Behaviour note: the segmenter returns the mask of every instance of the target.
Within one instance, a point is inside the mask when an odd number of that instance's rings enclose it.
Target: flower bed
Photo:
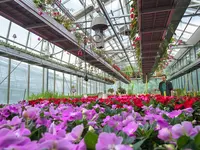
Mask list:
[[[134,95],[130,96],[110,96],[106,99],[99,99],[95,96],[91,96],[87,98],[67,98],[57,99],[53,98],[49,99],[38,99],[27,102],[23,101],[18,104],[8,105],[1,105],[0,112],[0,149],[10,149],[23,150],[27,149],[36,150],[69,150],[84,150],[88,149],[105,150],[133,150],[145,149],[149,150],[158,149],[176,149],[182,149],[186,148],[195,149],[199,149],[200,145],[199,106],[199,98],[187,97],[164,97],[157,95],[141,95],[137,96]]]

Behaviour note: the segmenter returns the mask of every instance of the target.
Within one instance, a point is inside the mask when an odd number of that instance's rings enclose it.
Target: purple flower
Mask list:
[[[129,123],[135,120],[132,115],[130,115],[126,117],[126,119],[122,121],[122,124],[125,126]]]
[[[15,118],[14,116],[10,122],[10,125],[14,126],[20,124],[22,120],[23,119],[21,119],[17,116],[15,116]]]
[[[68,133],[65,138],[66,139],[69,141],[74,142],[80,141],[82,133],[84,129],[84,127],[82,123],[81,125],[79,125],[73,128],[71,132],[72,133]]]
[[[133,135],[136,130],[137,130],[138,126],[138,124],[133,121],[132,122],[131,121],[128,125],[121,130],[124,132],[129,136]]]
[[[53,149],[58,150],[69,150],[67,149],[72,150],[76,150],[77,147],[78,146],[72,143],[66,139],[62,139],[60,140],[48,140],[40,144],[39,143],[38,149],[43,150],[43,149],[48,150],[55,150]]]
[[[25,128],[25,123],[22,123],[20,128],[18,129],[14,132],[17,137],[25,136],[29,136],[31,133],[29,129]]]
[[[113,149],[118,150],[134,150],[131,147],[124,145],[121,144],[123,140],[123,138],[122,137],[118,137],[113,133],[108,133],[102,132],[99,136],[98,141],[96,145],[96,150],[109,150]]]
[[[197,133],[194,131],[196,131],[193,127],[192,123],[187,121],[182,122],[181,124],[177,124],[172,127],[172,135],[174,139],[178,139],[180,136],[185,135],[189,136],[193,136]]]
[[[175,110],[173,111],[169,113],[168,112],[168,117],[172,118],[177,117],[183,112],[180,110]]]
[[[26,146],[27,144],[31,144],[31,142],[29,138],[28,137],[16,136],[14,132],[8,131],[10,130],[1,129],[0,131],[0,135],[2,135],[1,137],[0,138],[0,149],[8,148],[10,146],[15,147],[22,146]],[[3,135],[1,134],[3,133],[6,135]]]
[[[40,109],[36,107],[29,107],[31,106],[27,107],[27,110],[23,112],[23,117],[28,118],[33,120],[37,119],[38,115],[39,115]]]
[[[162,128],[160,131],[159,129],[158,138],[165,141],[169,141],[172,137],[171,131],[167,128]]]

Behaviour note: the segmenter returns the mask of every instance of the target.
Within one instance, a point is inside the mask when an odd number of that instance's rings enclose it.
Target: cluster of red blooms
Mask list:
[[[95,102],[98,100],[100,103],[112,106],[113,105],[117,105],[117,108],[122,108],[124,104],[138,107],[139,108],[140,108],[145,105],[148,105],[152,100],[156,102],[164,105],[173,107],[175,109],[181,109],[188,108],[192,107],[194,103],[200,100],[198,97],[189,97],[185,96],[180,98],[172,96],[168,96],[154,95],[147,94],[145,95],[129,95],[119,96],[115,95],[109,96],[105,99],[99,98],[96,96],[90,96],[86,98],[60,98],[40,99],[28,101],[30,105],[34,105],[40,103],[52,103],[56,104],[65,103],[69,103],[75,106],[79,103],[88,103]]]
[[[115,64],[113,64],[113,68],[117,70],[118,71],[120,71],[120,68]]]
[[[119,67],[115,64],[111,65],[113,66],[113,68],[120,72],[122,76],[123,76],[128,80],[130,81],[130,77],[121,71]]]

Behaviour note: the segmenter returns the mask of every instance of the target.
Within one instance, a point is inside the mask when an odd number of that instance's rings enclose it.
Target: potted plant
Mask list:
[[[126,94],[126,90],[124,88],[120,87],[119,87],[117,91],[118,94]]]
[[[108,91],[108,93],[113,94],[114,93],[114,89],[113,88],[109,88]]]
[[[79,32],[75,32],[75,36],[78,42],[79,47],[80,45],[81,44],[83,40],[82,36],[84,36]]]

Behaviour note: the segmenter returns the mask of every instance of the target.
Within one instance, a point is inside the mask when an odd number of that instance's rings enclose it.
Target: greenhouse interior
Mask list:
[[[0,0],[0,150],[126,150],[200,150],[200,0]]]

